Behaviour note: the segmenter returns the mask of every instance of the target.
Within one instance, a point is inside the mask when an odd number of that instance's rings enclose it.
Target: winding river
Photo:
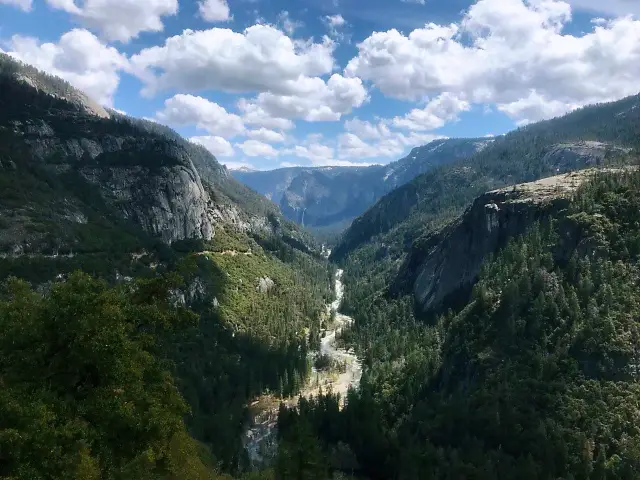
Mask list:
[[[334,319],[325,331],[321,343],[320,353],[329,356],[332,361],[344,365],[343,373],[333,372],[317,371],[313,368],[309,380],[299,396],[307,398],[318,395],[322,391],[326,393],[330,390],[335,394],[339,394],[343,402],[350,387],[357,388],[362,376],[362,366],[355,354],[338,346],[336,336],[345,328],[351,325],[354,319],[339,312],[344,295],[343,270],[337,270],[334,279],[334,301],[327,305],[327,315],[330,321]],[[264,396],[252,403],[251,408],[253,420],[245,433],[244,444],[252,469],[259,469],[268,464],[274,457],[277,450],[276,436],[278,408],[282,400],[271,396]],[[298,398],[283,400],[289,407],[297,404]]]

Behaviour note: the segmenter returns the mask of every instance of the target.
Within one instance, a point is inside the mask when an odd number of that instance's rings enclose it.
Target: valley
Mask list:
[[[291,167],[267,171],[229,170],[201,142],[190,139],[155,121],[134,118],[99,106],[66,82],[0,52],[0,477],[11,479],[205,479],[209,480],[448,479],[636,479],[640,470],[640,294],[640,96],[589,106],[491,138],[426,138],[405,157],[388,165]],[[255,154],[257,139],[233,146]],[[384,124],[375,133],[389,140],[392,131]],[[250,135],[286,140],[263,129]]]
[[[365,167],[325,167],[307,168],[299,167],[279,169],[268,171],[231,171],[232,176],[277,204],[285,217],[318,233],[334,237],[348,227],[352,220],[362,214],[382,197],[396,188],[407,183],[417,176],[433,168],[450,163],[482,150],[492,143],[493,139],[448,139],[433,141],[427,145],[415,148],[404,158],[384,166],[380,165]]]
[[[262,396],[251,403],[250,408],[252,418],[243,442],[249,457],[251,468],[257,470],[270,466],[277,454],[277,426],[278,414],[281,404],[292,408],[296,407],[300,398],[311,400],[326,393],[339,396],[344,404],[349,389],[357,389],[362,375],[362,364],[355,354],[337,345],[337,337],[347,328],[351,326],[353,319],[339,312],[343,299],[345,286],[342,282],[343,270],[337,270],[334,279],[334,300],[327,305],[326,318],[327,327],[321,331],[321,343],[319,352],[309,354],[311,362],[322,356],[328,361],[328,366],[320,369],[313,365],[306,383],[295,398],[279,399],[271,395]]]

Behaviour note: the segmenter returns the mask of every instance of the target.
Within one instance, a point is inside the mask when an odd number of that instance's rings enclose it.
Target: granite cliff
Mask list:
[[[411,291],[419,308],[424,312],[436,309],[444,304],[450,305],[457,300],[458,295],[466,296],[476,280],[483,264],[491,254],[495,254],[511,239],[523,234],[536,222],[543,220],[566,208],[577,188],[602,169],[586,169],[515,186],[494,190],[479,196],[463,214],[444,228],[425,237],[416,242],[405,260],[391,289],[396,292]]]
[[[218,227],[258,235],[285,234],[303,244],[308,240],[282,218],[275,205],[237,182],[206,150],[185,140],[168,128],[151,122],[131,118],[99,108],[83,94],[62,81],[0,55],[0,164],[3,170],[4,201],[0,203],[0,215],[6,225],[0,243],[4,251],[37,251],[49,248],[53,242],[56,249],[77,249],[82,247],[83,230],[96,228],[96,222],[86,219],[100,217],[103,224],[126,223],[137,226],[147,234],[168,244],[185,239],[211,240]],[[35,185],[40,195],[32,195]]]

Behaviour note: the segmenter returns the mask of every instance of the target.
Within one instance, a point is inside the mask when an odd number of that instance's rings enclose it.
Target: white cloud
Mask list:
[[[342,39],[344,35],[342,32],[342,28],[346,25],[346,20],[339,13],[334,15],[327,15],[321,18],[331,36],[337,39]]]
[[[217,136],[196,136],[189,139],[194,143],[201,145],[211,152],[215,157],[230,157],[235,155],[235,152],[231,144],[224,138]]]
[[[560,116],[580,106],[579,104],[569,104],[555,100],[547,100],[541,96],[533,89],[528,96],[507,104],[499,104],[498,109],[512,118],[519,119],[516,124],[523,125],[548,118]]]
[[[405,146],[395,138],[387,138],[375,143],[368,143],[364,141],[358,136],[352,133],[344,133],[339,136],[338,141],[338,149],[340,158],[360,159],[364,158],[395,157],[399,155],[405,150]]]
[[[31,11],[32,7],[33,0],[0,0],[0,4],[5,4],[9,5],[14,6],[26,12]]]
[[[436,97],[444,93],[473,104],[494,104],[518,122],[546,118],[585,104],[612,100],[637,92],[640,70],[640,21],[627,17],[593,25],[593,31],[579,37],[563,33],[563,28],[571,20],[571,6],[560,0],[479,0],[465,14],[460,23],[447,25],[429,24],[406,35],[394,30],[374,33],[358,45],[359,54],[348,63],[345,73],[370,81],[386,95],[404,100],[419,100],[425,97]],[[439,123],[416,111],[406,119],[415,126],[421,122]]]
[[[202,97],[182,94],[178,94],[173,97],[165,101],[164,109],[156,113],[156,117],[161,121],[173,125],[195,125],[199,128],[207,131],[215,136],[231,137],[243,134],[245,130],[244,124],[240,116],[228,112],[221,106]]]
[[[414,132],[407,135],[403,133],[389,130],[381,123],[378,124],[378,131],[384,132],[384,135],[375,137],[373,128],[377,127],[362,121],[362,124],[356,124],[356,129],[352,123],[349,127],[353,131],[342,134],[338,137],[338,154],[339,158],[355,160],[367,158],[386,158],[395,159],[402,155],[407,149],[428,143],[438,138],[443,138],[442,136],[430,133]],[[363,137],[353,132],[354,130],[359,132]],[[368,142],[362,138],[369,138]]]
[[[274,117],[269,114],[260,106],[245,99],[240,99],[238,103],[238,108],[243,114],[242,118],[246,124],[274,129],[289,130],[294,128],[294,123],[289,119]]]
[[[333,27],[339,27],[345,25],[346,22],[344,18],[339,14],[335,14],[337,15],[328,15],[324,17],[325,22],[329,25]]]
[[[268,144],[255,140],[246,140],[245,142],[235,145],[242,150],[244,154],[250,157],[263,157],[270,158],[278,156],[278,151],[272,146]]]
[[[376,124],[366,121],[361,120],[357,118],[346,120],[344,125],[346,130],[363,139],[377,139],[391,136],[391,131],[384,121],[380,121]]]
[[[313,135],[309,135],[305,141],[300,144],[282,151],[281,154],[289,156],[294,158],[305,159],[311,162],[312,166],[320,167],[321,166],[369,166],[374,164],[370,162],[354,161],[336,158],[336,152],[335,148],[321,143],[321,136]],[[280,167],[301,165],[300,163],[288,162],[281,162]]]
[[[225,22],[231,20],[230,9],[227,0],[202,0],[199,4],[199,12],[201,17],[205,20],[211,22]]]
[[[333,74],[326,82],[318,77],[301,77],[291,85],[291,94],[279,94],[268,92],[259,94],[256,98],[245,103],[246,108],[258,109],[264,112],[268,117],[295,119],[303,119],[310,122],[319,121],[338,121],[342,115],[348,113],[364,104],[368,97],[366,90],[359,78],[346,78],[338,74]]]
[[[300,77],[314,77],[332,72],[334,67],[333,44],[327,37],[320,43],[294,41],[279,30],[269,25],[254,25],[239,33],[228,29],[214,28],[202,31],[185,30],[182,34],[167,38],[164,45],[146,48],[130,59],[137,73],[146,85],[146,94],[165,89],[175,89],[186,91],[219,90],[233,93],[264,92],[285,95],[295,92]]]
[[[79,4],[72,0],[46,0],[48,4],[54,8],[63,10],[75,16],[84,24],[90,28],[100,31],[108,40],[113,41],[127,42],[133,38],[138,37],[141,32],[161,32],[164,27],[162,20],[163,16],[175,15],[178,11],[178,0],[80,0]]]
[[[127,68],[127,59],[114,48],[105,45],[91,33],[83,29],[74,29],[62,35],[58,43],[41,43],[35,38],[16,35],[11,38],[8,54],[24,62],[32,65],[51,74],[62,78],[87,94],[96,101],[106,106],[112,106],[113,96],[118,86],[120,78],[119,71]]]
[[[397,117],[393,119],[394,126],[411,130],[418,131],[432,130],[440,128],[450,121],[457,119],[459,113],[470,109],[470,104],[466,101],[459,98],[449,93],[445,92],[429,102],[423,109],[413,109],[403,117]]]
[[[282,11],[278,16],[277,21],[277,25],[281,27],[281,29],[289,35],[293,35],[297,29],[301,28],[304,24],[300,21],[296,21],[291,18],[288,11]]]
[[[261,141],[265,143],[281,143],[285,141],[285,137],[282,133],[272,130],[264,128],[262,128],[255,130],[251,130],[246,133],[249,138]]]
[[[306,145],[295,145],[294,147],[286,149],[282,151],[283,155],[288,155],[294,157],[307,159],[311,161],[314,166],[321,166],[334,164],[335,160],[335,153],[334,148],[327,146],[317,142],[313,142]]]

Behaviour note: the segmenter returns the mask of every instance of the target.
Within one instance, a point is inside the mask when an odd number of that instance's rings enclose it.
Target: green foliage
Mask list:
[[[448,312],[430,326],[413,320],[411,299],[388,300],[374,293],[376,289],[355,284],[347,307],[355,314],[356,328],[346,334],[366,363],[360,392],[351,392],[336,422],[340,441],[348,443],[365,471],[374,478],[506,478],[637,479],[640,437],[636,419],[640,413],[639,350],[638,256],[640,172],[601,175],[582,187],[568,210],[556,214],[549,224],[537,226],[487,261],[467,305],[457,312]],[[313,428],[322,442],[337,443],[317,426]],[[325,409],[317,406],[304,418],[314,418]]]
[[[156,356],[157,337],[161,333],[193,321],[193,316],[183,309],[173,307],[169,301],[169,290],[177,286],[176,279],[171,277],[139,282],[114,289],[81,273],[73,273],[66,282],[56,284],[45,298],[33,292],[27,284],[14,278],[7,281],[0,306],[0,476],[17,479],[58,478],[98,479],[157,478],[213,478],[212,473],[200,462],[195,444],[185,433],[182,417],[188,410],[171,377]]]
[[[288,396],[298,391],[307,373],[307,331],[319,331],[320,314],[329,295],[328,267],[312,251],[310,236],[282,218],[274,204],[236,182],[206,149],[189,142],[167,127],[110,112],[112,118],[101,118],[85,111],[83,95],[68,84],[0,54],[0,280],[13,275],[29,281],[36,287],[21,315],[33,323],[29,331],[15,323],[0,334],[26,335],[20,345],[5,337],[5,348],[19,348],[34,365],[20,364],[10,385],[4,371],[0,371],[0,402],[7,410],[8,442],[18,442],[8,451],[0,438],[0,474],[23,478],[208,478],[210,462],[230,473],[243,468],[241,436],[248,420],[247,405],[266,390]],[[201,181],[218,214],[213,240],[186,239],[169,246],[141,231],[145,219],[139,219],[129,203],[144,208],[155,177],[169,174],[177,166],[187,170],[196,182]],[[154,315],[176,316],[175,309],[165,315],[166,300],[150,297],[149,313],[127,303],[160,275],[177,270],[187,276],[187,284],[172,293],[197,313],[196,320],[173,329],[156,329],[135,321]],[[125,202],[113,192],[112,182],[133,172],[142,179],[131,187],[134,198]],[[54,368],[65,378],[54,377],[56,382],[68,381],[52,392],[53,384],[43,382],[42,373]],[[276,285],[266,293],[257,292],[258,278],[271,277]],[[54,304],[63,309],[62,292],[72,298],[77,311],[54,311]],[[87,272],[117,288],[71,273],[76,270]],[[26,345],[44,358],[27,354]],[[82,290],[75,296],[65,285]],[[190,410],[177,392],[186,397]]]

